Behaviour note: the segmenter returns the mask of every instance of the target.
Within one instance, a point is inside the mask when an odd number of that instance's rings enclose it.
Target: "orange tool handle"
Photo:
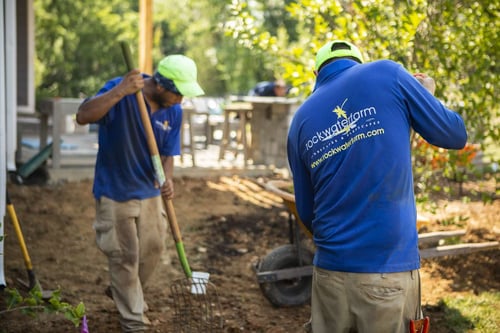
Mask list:
[[[410,320],[410,328],[409,332],[412,333],[429,333],[429,330],[430,318],[426,316],[425,318],[416,320]]]

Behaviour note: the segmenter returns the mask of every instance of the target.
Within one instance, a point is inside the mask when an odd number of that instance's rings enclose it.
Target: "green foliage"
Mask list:
[[[100,88],[105,80],[125,73],[126,69],[118,42],[119,40],[136,41],[138,37],[138,13],[130,7],[137,1],[99,0],[68,1],[36,0],[35,5],[36,74],[37,80],[37,97],[76,97],[80,95],[92,95]]]
[[[411,63],[412,55],[411,51],[412,42],[420,23],[424,18],[423,10],[424,1],[414,1],[414,6],[409,6],[399,1],[386,0],[374,1],[332,1],[326,2],[322,1],[300,0],[289,4],[286,9],[296,24],[297,37],[290,40],[286,45],[282,45],[283,37],[277,35],[273,36],[263,25],[259,25],[246,1],[233,1],[231,9],[233,13],[233,23],[226,25],[227,33],[238,39],[241,44],[254,49],[258,48],[270,54],[276,59],[274,63],[282,67],[284,78],[297,88],[298,94],[304,97],[310,93],[315,77],[313,73],[315,52],[326,42],[333,39],[347,39],[352,41],[362,49],[366,59],[373,59],[389,57],[397,61],[405,63]]]
[[[66,302],[61,301],[61,294],[60,290],[54,291],[48,301],[44,300],[42,296],[42,290],[37,286],[28,292],[30,293],[25,297],[16,289],[6,288],[6,293],[8,294],[7,305],[7,309],[0,311],[0,316],[13,311],[19,311],[24,314],[31,317],[35,317],[42,312],[52,314],[61,314],[70,321],[77,327],[79,326],[85,313],[85,305],[81,302],[75,307]]]
[[[500,313],[500,292],[486,292],[476,296],[472,295],[455,298],[445,298],[442,302],[445,306],[445,321],[448,328],[454,332],[472,332],[495,333],[499,331],[500,327],[500,318],[497,313]]]
[[[224,37],[223,31],[218,28],[221,22],[225,22],[228,14],[225,10],[226,4],[222,1],[210,0],[206,1],[186,0],[175,1],[167,0],[155,3],[155,34],[154,49],[161,52],[155,52],[156,61],[165,54],[178,53],[183,53],[193,58],[198,66],[198,78],[207,95],[220,96],[230,92],[234,94],[247,91],[248,82],[252,80],[260,62],[259,57],[248,50],[239,46],[235,40]],[[183,15],[172,15],[170,8],[183,8]],[[175,43],[174,48],[169,48],[164,46],[171,46]]]

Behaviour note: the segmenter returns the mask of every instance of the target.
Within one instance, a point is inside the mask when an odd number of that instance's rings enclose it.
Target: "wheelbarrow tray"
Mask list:
[[[437,246],[420,250],[421,258],[424,259],[436,257],[455,255],[466,254],[480,251],[496,249],[500,248],[500,243],[496,241],[491,242],[475,243],[465,243],[443,246]],[[306,229],[299,217],[296,207],[294,194],[290,191],[293,191],[293,185],[292,181],[274,180],[266,183],[266,188],[283,199],[284,203],[288,209],[295,217],[299,224],[309,237],[311,233]],[[460,230],[446,231],[440,231],[425,233],[419,233],[418,237],[420,245],[432,243],[437,243],[441,240],[465,235],[466,231],[464,228]],[[417,214],[417,231],[426,224],[430,223],[429,219],[422,215]]]
[[[312,235],[309,230],[305,227],[300,218],[296,206],[295,197],[293,193],[293,183],[290,181],[277,180],[268,181],[265,185],[265,188],[271,192],[279,196],[283,201],[288,210],[292,213],[299,226],[304,232],[308,237],[312,238]]]

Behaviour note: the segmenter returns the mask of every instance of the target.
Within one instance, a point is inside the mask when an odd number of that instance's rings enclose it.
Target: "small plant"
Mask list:
[[[61,294],[60,290],[53,291],[51,297],[47,301],[43,299],[42,292],[39,286],[35,286],[32,290],[31,289],[25,298],[17,289],[7,288],[5,290],[8,295],[7,302],[7,309],[0,311],[0,316],[6,313],[17,311],[32,317],[36,317],[37,314],[41,312],[52,314],[63,314],[65,318],[69,320],[77,327],[80,325],[85,314],[85,305],[81,302],[75,307],[74,307],[68,303],[61,301]]]

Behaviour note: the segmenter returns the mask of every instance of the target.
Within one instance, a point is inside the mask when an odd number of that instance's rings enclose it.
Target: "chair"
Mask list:
[[[219,160],[224,159],[226,151],[230,150],[234,151],[236,157],[239,152],[243,152],[244,161],[244,165],[248,166],[248,161],[251,157],[251,137],[250,124],[249,120],[252,113],[252,106],[250,103],[232,102],[224,108],[224,115],[223,136],[219,153]],[[231,127],[231,125],[237,123],[237,129],[235,135],[231,136],[234,131]]]
[[[183,103],[183,124],[181,128],[181,163],[184,163],[184,151],[191,153],[193,166],[196,166],[195,155],[197,144],[201,144],[204,149],[207,149],[209,144],[214,144],[214,133],[221,125],[223,121],[220,106],[223,102],[223,98],[209,97],[200,97],[196,98],[188,99]]]
[[[184,153],[187,149],[190,154],[191,154],[193,167],[196,167],[195,150],[195,146],[193,129],[192,122],[192,114],[194,110],[191,106],[183,106],[183,116],[180,136],[181,144],[181,152],[180,159],[182,164],[184,164]],[[186,130],[188,131],[186,134]]]

